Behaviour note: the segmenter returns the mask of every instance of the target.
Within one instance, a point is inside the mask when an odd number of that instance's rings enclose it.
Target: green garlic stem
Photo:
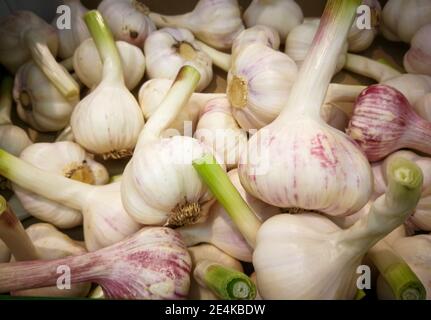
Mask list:
[[[10,117],[11,113],[12,101],[12,97],[13,79],[10,77],[6,77],[1,81],[0,88],[0,125],[11,124],[12,122]]]
[[[212,155],[206,154],[201,158],[194,161],[193,165],[200,176],[207,185],[212,193],[224,208],[250,246],[254,248],[256,244],[256,238],[257,232],[261,225],[261,223],[255,214],[242,197],[230,180],[227,174]]]

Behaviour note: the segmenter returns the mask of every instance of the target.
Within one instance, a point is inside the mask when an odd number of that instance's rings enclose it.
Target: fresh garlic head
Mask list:
[[[431,2],[428,0],[389,0],[383,8],[382,17],[382,23],[381,30],[386,39],[393,41],[402,41],[408,43],[410,42],[416,32],[423,26],[431,22]]]
[[[58,28],[57,25],[58,21],[57,20],[60,16],[55,17],[52,24],[57,30],[59,41],[59,45],[58,54],[60,58],[65,59],[72,57],[76,48],[86,39],[90,38],[90,34],[85,23],[83,19],[84,14],[88,11],[81,3],[80,0],[63,0],[63,4],[67,6],[70,10],[70,28]]]
[[[246,151],[248,141],[246,132],[240,128],[232,114],[232,108],[227,98],[217,98],[209,101],[205,106],[200,116],[196,131],[194,135],[195,138],[214,150],[219,156],[228,169],[237,167],[240,155],[242,152]]]
[[[200,48],[193,35],[189,30],[180,28],[164,28],[152,33],[145,42],[144,50],[147,63],[147,71],[150,78],[157,78],[174,80],[180,68],[184,65],[191,65],[199,71],[201,77],[196,91],[202,91],[207,87],[213,78],[212,61],[210,57],[204,52]]]
[[[398,90],[405,96],[412,106],[416,105],[420,99],[428,93],[431,93],[431,76],[415,74],[403,74],[403,75],[384,81],[381,83],[390,86]]]
[[[44,132],[57,131],[63,129],[68,123],[73,110],[79,100],[79,96],[75,97],[71,100],[66,99],[61,93],[50,81],[44,74],[39,67],[32,62],[28,62],[19,69],[15,77],[13,93],[13,97],[17,105],[17,111],[20,118],[25,122],[37,130]]]
[[[289,95],[290,89],[297,76],[298,69],[294,61],[288,56],[265,45],[258,43],[254,43],[246,46],[237,51],[232,58],[232,65],[228,74],[227,85],[227,95],[230,102],[233,107],[232,111],[235,118],[244,130],[259,129],[270,123],[277,117],[284,106]]]
[[[280,37],[275,29],[262,25],[256,25],[241,32],[235,39],[232,46],[232,54],[234,54],[243,46],[245,46],[251,43],[261,43],[275,50],[278,50],[280,46]]]
[[[85,183],[97,185],[106,184],[109,179],[109,175],[106,169],[100,164],[96,162],[78,144],[71,142],[58,142],[56,143],[37,143],[30,146],[22,152],[20,158],[43,170],[59,174],[71,179],[77,180]],[[82,224],[82,215],[80,211],[69,208],[59,203],[47,199],[32,192],[26,190],[16,185],[13,186],[16,195],[24,207],[30,214],[39,219],[50,223],[60,228],[71,228]]]
[[[170,125],[170,129],[174,129],[166,132],[168,136],[173,135],[192,135],[196,127],[200,113],[210,99],[225,97],[225,94],[193,93],[186,105],[182,107],[181,111]],[[146,121],[155,113],[160,104],[172,85],[173,80],[165,79],[152,79],[145,82],[139,90],[139,103]],[[187,131],[188,125],[191,130]],[[169,134],[170,131],[174,134]]]
[[[299,67],[301,66],[307,54],[319,26],[320,20],[319,18],[306,18],[303,23],[297,26],[291,31],[287,37],[285,45],[285,52],[288,56],[294,60]],[[336,69],[336,72],[339,72],[344,66],[346,59],[347,52],[348,48],[348,43],[346,42],[340,55],[339,58]]]
[[[420,28],[415,34],[411,41],[411,46],[409,50],[404,57],[404,66],[407,72],[415,74],[422,74],[431,75],[431,18],[430,23]]]
[[[145,41],[149,34],[150,34],[156,29],[154,24],[148,16],[149,12],[148,8],[140,1],[136,0],[104,0],[99,4],[98,9],[106,21],[116,40],[122,40],[142,48]]]
[[[0,239],[0,263],[10,262],[10,252],[8,248],[4,242]]]
[[[262,25],[274,28],[279,34],[280,38],[284,41],[291,30],[295,27],[303,22],[303,13],[300,6],[293,0],[253,0],[244,13],[244,20],[247,27],[248,28],[258,25]]]
[[[196,223],[206,219],[210,207],[213,202],[213,197],[193,167],[192,161],[201,157],[205,154],[211,152],[208,148],[198,141],[190,137],[176,136],[175,137],[157,140],[140,145],[135,152],[132,159],[125,169],[122,180],[122,198],[125,209],[135,221],[147,225],[162,225],[179,226]]]
[[[196,37],[212,47],[222,50],[229,50],[232,46],[232,42],[236,37],[244,28],[241,17],[241,13],[237,0],[221,0],[217,1],[209,0],[199,0],[193,11],[185,14],[174,16],[167,16],[154,13],[150,13],[150,17],[158,27],[173,27],[189,29]]]
[[[93,88],[99,84],[102,79],[103,67],[101,60],[93,39],[90,38],[82,42],[77,48],[73,56],[73,67],[79,79],[89,88]],[[116,41],[116,43],[121,59],[125,84],[129,90],[133,90],[139,83],[143,77],[145,72],[145,58],[141,49],[124,41]]]
[[[21,128],[17,126],[10,124],[0,125],[0,148],[5,150],[10,153],[18,157],[22,151],[27,147],[33,143],[29,138],[26,132]]]
[[[87,251],[82,244],[75,241],[49,224],[45,223],[38,223],[32,225],[25,230],[36,248],[39,259],[44,260],[54,260],[73,255],[80,255],[86,253]],[[80,283],[78,284],[72,284],[70,289],[64,290],[60,289],[55,286],[51,287],[17,291],[12,292],[12,296],[56,297],[85,297],[88,293],[91,287],[91,283]]]

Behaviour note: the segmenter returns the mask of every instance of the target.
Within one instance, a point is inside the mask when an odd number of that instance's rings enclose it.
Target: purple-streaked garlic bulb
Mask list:
[[[374,85],[365,89],[359,96],[356,102],[353,115],[349,124],[347,132],[359,145],[371,162],[378,161],[395,151],[404,148],[409,148],[429,154],[431,154],[431,122],[425,120],[418,115],[416,113],[405,96],[397,90],[391,87],[384,85]]]
[[[409,50],[404,57],[404,66],[407,72],[415,74],[422,74],[431,75],[431,18],[430,23],[422,27],[418,30],[414,36],[411,41],[411,46]]]
[[[191,261],[190,256],[178,233],[172,229],[155,227],[153,228],[145,228],[120,242],[95,252],[48,261],[38,261],[7,263],[0,264],[0,292],[5,292],[46,286],[55,285],[59,276],[57,272],[59,266],[66,266],[70,267],[71,283],[94,282],[102,287],[105,297],[109,299],[183,299],[187,296],[190,283]]]

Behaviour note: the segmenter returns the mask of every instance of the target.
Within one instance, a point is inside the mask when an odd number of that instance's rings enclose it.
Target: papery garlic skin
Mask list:
[[[22,151],[27,147],[33,143],[29,138],[26,132],[21,128],[17,126],[10,124],[6,124],[4,125],[0,125],[0,148],[3,149],[16,156],[19,156]]]
[[[227,93],[230,102],[233,107],[233,115],[237,121],[244,130],[259,129],[273,121],[277,117],[284,106],[289,95],[290,89],[297,76],[298,69],[294,61],[284,54],[262,44],[256,43],[247,45],[237,52],[232,58],[232,65],[228,74]]]
[[[390,41],[401,41],[409,43],[418,29],[422,27],[422,26],[431,22],[431,3],[427,0],[389,0],[384,7],[382,13],[382,21],[383,23],[381,27],[382,34]]]
[[[296,26],[302,23],[304,17],[300,6],[293,0],[253,0],[244,13],[243,17],[247,28],[249,28],[258,25],[263,25],[276,29],[283,43],[289,32]]]
[[[1,240],[0,241],[0,263],[10,262],[10,252],[8,248],[5,243]]]
[[[103,67],[101,60],[93,39],[91,38],[84,41],[78,46],[73,55],[73,63],[74,69],[80,81],[81,81],[89,88],[93,88],[99,84],[102,79]],[[139,83],[143,77],[145,72],[145,58],[141,49],[124,41],[116,41],[116,43],[121,59],[125,84],[128,89],[133,90]]]
[[[99,5],[97,9],[100,11],[103,17],[107,22],[116,40],[120,40],[125,41],[142,48],[143,45],[147,37],[156,29],[154,24],[148,16],[149,10],[142,2],[135,0],[103,0]]]
[[[235,39],[232,46],[232,54],[234,54],[243,46],[245,46],[251,43],[261,43],[275,50],[278,50],[280,46],[280,37],[276,31],[276,30],[270,27],[262,25],[257,25],[244,30],[240,33]]]
[[[217,98],[209,101],[205,106],[199,119],[194,137],[215,151],[223,161],[223,164],[229,169],[237,167],[240,154],[247,150],[247,133],[239,127],[232,114],[232,108],[227,98]]]
[[[50,224],[44,223],[38,223],[32,225],[25,230],[36,248],[39,259],[44,260],[54,260],[73,255],[80,255],[87,252],[83,245],[73,240],[65,234],[62,233]],[[91,287],[91,283],[82,283],[78,284],[72,284],[69,289],[63,290],[56,286],[11,292],[11,296],[55,297],[85,297],[88,293]]]
[[[109,175],[105,167],[95,161],[78,144],[71,142],[59,142],[55,143],[37,143],[30,146],[22,152],[20,158],[29,163],[41,169],[71,178],[80,181],[91,184],[98,185],[106,184],[109,179]],[[16,195],[25,209],[33,216],[39,219],[50,223],[60,228],[71,228],[82,224],[82,215],[80,211],[67,207],[62,204],[47,199],[32,192],[26,190],[16,185],[12,185]]]
[[[404,57],[404,66],[407,72],[415,74],[422,74],[431,75],[431,40],[430,36],[431,32],[431,18],[430,23],[420,28],[415,34],[411,41],[411,46],[409,50]]]
[[[199,71],[201,77],[196,91],[202,91],[207,87],[213,78],[212,61],[210,57],[204,52],[200,48],[193,35],[189,30],[180,28],[164,28],[152,33],[145,42],[144,49],[147,66],[147,71],[150,78],[157,78],[174,80],[180,68],[184,65],[191,65]]]
[[[122,199],[125,209],[135,221],[147,225],[166,225],[179,226],[205,220],[210,207],[213,202],[213,197],[192,166],[192,161],[211,151],[194,138],[176,136],[171,138],[158,140],[140,145],[124,172],[122,180]]]
[[[206,103],[212,99],[225,97],[225,94],[196,93],[193,93],[186,105],[181,110],[173,122],[169,125],[170,129],[165,132],[169,135],[187,135],[191,136],[195,130],[200,114]],[[160,104],[172,85],[173,80],[163,79],[152,79],[145,82],[139,90],[139,103],[146,121],[155,113]],[[190,131],[186,129],[190,127]]]
[[[237,0],[222,0],[218,1],[206,0],[199,0],[193,11],[182,15],[172,16],[161,15],[154,13],[150,13],[150,17],[158,27],[176,27],[189,29],[196,37],[214,48],[224,50],[230,49],[235,38],[244,28],[241,18],[241,14]]]
[[[68,123],[74,107],[79,102],[79,95],[69,100],[64,97],[61,93],[50,81],[39,68],[39,67],[32,62],[29,62],[20,67],[15,78],[13,92],[13,97],[17,105],[17,112],[20,118],[35,129],[39,131],[46,132],[57,131],[63,129]]]
[[[53,20],[52,25],[57,29],[59,41],[59,45],[58,54],[60,58],[65,59],[72,57],[76,48],[86,39],[90,38],[90,34],[83,19],[83,16],[88,10],[81,4],[80,0],[63,0],[63,4],[67,6],[70,10],[70,28],[58,28],[57,19],[61,16],[58,16]]]

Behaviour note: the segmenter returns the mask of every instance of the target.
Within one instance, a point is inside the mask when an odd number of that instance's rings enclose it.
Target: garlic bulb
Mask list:
[[[380,21],[381,10],[381,6],[378,0],[363,0],[361,4],[367,6],[370,10],[370,15],[369,20],[370,26],[365,26],[361,24],[361,28],[358,27],[360,20],[368,18],[364,15],[368,14],[368,11],[357,17],[353,24],[351,28],[347,39],[348,43],[348,50],[351,52],[360,52],[365,50],[369,48],[372,43],[377,35],[379,30],[378,28]]]
[[[61,93],[49,80],[37,65],[32,62],[29,62],[20,67],[15,78],[13,93],[13,97],[17,105],[17,112],[20,118],[32,127],[39,131],[46,132],[57,131],[63,129],[69,123],[70,117],[75,106],[79,100],[79,96],[73,99],[66,99]]]
[[[427,0],[389,0],[384,7],[382,13],[382,24],[381,29],[382,33],[388,40],[395,41],[401,41],[409,43],[418,29],[431,22],[431,3]]]
[[[158,27],[176,27],[189,29],[196,37],[214,48],[223,50],[230,49],[235,38],[244,28],[241,18],[241,13],[238,5],[237,0],[222,0],[218,1],[206,0],[199,0],[193,11],[181,15],[171,16],[163,15],[155,13],[150,13],[150,17]]]
[[[230,102],[233,107],[232,111],[235,118],[243,129],[247,130],[254,129],[259,129],[273,121],[284,106],[289,95],[291,87],[297,76],[297,67],[293,60],[283,53],[279,52],[260,43],[253,43],[239,49],[232,58],[232,65],[228,75],[227,84],[227,95]]]
[[[65,59],[72,57],[76,48],[86,39],[90,38],[90,34],[87,28],[83,19],[84,14],[88,11],[81,3],[80,0],[63,0],[63,4],[69,8],[70,16],[70,28],[58,28],[57,24],[59,16],[55,17],[52,23],[53,26],[57,28],[59,43],[58,54],[60,58]]]
[[[194,137],[215,151],[223,161],[223,164],[229,169],[234,168],[238,166],[239,157],[241,153],[246,151],[247,143],[247,133],[241,129],[233,117],[231,107],[227,98],[218,98],[209,101],[205,106],[201,114]]]
[[[148,8],[141,2],[137,0],[103,0],[99,5],[97,9],[102,15],[112,32],[116,40],[122,40],[142,48],[145,41],[149,34],[150,34],[156,29],[154,24],[148,16],[149,12]]]
[[[183,66],[180,70],[174,83],[154,115],[149,119],[140,136],[134,155],[125,170],[121,181],[123,203],[130,216],[138,222],[147,225],[159,225],[180,226],[205,220],[210,207],[213,202],[213,198],[191,165],[192,161],[211,150],[194,138],[182,136],[176,136],[169,138],[161,138],[161,134],[169,125],[190,97],[199,80],[199,72],[191,66]]]
[[[299,68],[301,66],[309,50],[315,35],[319,26],[320,20],[319,18],[306,18],[303,23],[297,26],[288,34],[285,45],[285,52],[289,57],[293,59]],[[337,63],[336,72],[338,72],[343,68],[346,61],[346,56],[348,48],[347,42],[345,42]]]
[[[66,70],[66,69],[56,62],[55,57],[58,47],[58,38],[55,29],[33,13],[29,11],[16,11],[0,21],[0,37],[2,40],[0,44],[0,63],[4,65],[11,73],[15,73],[20,66],[31,59],[33,59],[35,63],[49,80],[59,91],[63,95],[69,99],[77,99],[79,95],[79,86]]]
[[[190,98],[181,109],[175,119],[170,123],[169,128],[166,132],[171,132],[171,135],[186,135],[191,136],[195,130],[199,117],[199,115],[207,102],[213,99],[225,97],[225,94],[209,93],[193,93]],[[145,118],[147,121],[155,113],[172,85],[173,80],[163,79],[151,79],[143,84],[139,91],[139,103]]]
[[[205,260],[213,261],[223,265],[227,267],[232,268],[240,272],[243,272],[243,268],[240,262],[236,260],[222,251],[218,249],[214,246],[209,244],[203,244],[187,248],[191,256],[192,264],[192,275],[194,270],[194,269],[199,262]],[[190,291],[189,292],[188,299],[195,300],[216,300],[219,298],[214,294],[208,289],[204,286],[200,286],[196,281],[194,277],[191,277]]]
[[[209,84],[213,77],[212,63],[211,59],[205,52],[201,51],[198,44],[195,40],[193,35],[189,30],[180,28],[164,28],[152,33],[145,42],[144,50],[147,64],[147,71],[150,78],[170,79],[174,80],[180,68],[184,65],[191,65],[199,71],[200,75],[200,80],[196,91],[203,91]]]
[[[40,169],[63,176],[67,178],[86,183],[96,185],[102,185],[107,183],[109,179],[109,175],[105,167],[95,161],[78,144],[71,142],[57,142],[55,143],[37,143],[30,146],[22,152],[20,158],[25,161]],[[82,224],[82,215],[80,211],[68,207],[61,203],[48,200],[44,197],[16,185],[12,185],[15,193],[24,208],[33,216],[42,221],[48,222],[60,228],[71,228]]]
[[[411,46],[409,50],[404,57],[404,66],[406,70],[410,73],[431,75],[431,50],[430,39],[429,39],[431,31],[431,18],[430,23],[420,28],[415,34],[411,41]]]
[[[289,32],[296,26],[302,23],[303,19],[303,13],[299,5],[293,0],[253,0],[244,13],[243,17],[247,28],[249,28],[258,25],[268,26],[274,28],[278,33],[283,42],[286,38]]]
[[[125,86],[120,56],[111,34],[98,11],[91,11],[85,15],[85,20],[97,47],[103,64],[103,73],[102,80],[94,90],[77,104],[71,116],[70,123],[76,142],[92,153],[101,155],[106,159],[111,158],[116,159],[131,156],[144,122],[143,115],[135,98]]]
[[[89,88],[93,88],[99,84],[103,77],[103,65],[93,39],[87,39],[78,46],[73,55],[73,67],[80,81],[81,81]],[[145,72],[145,58],[142,50],[135,46],[123,41],[116,41],[117,48],[120,55],[123,72],[124,81],[126,86],[129,90],[133,90],[139,83],[143,77]]]
[[[0,87],[0,148],[5,150],[14,155],[18,156],[21,152],[24,149],[32,143],[26,132],[21,128],[12,124],[10,116],[12,104],[12,93],[13,81],[11,77],[7,77],[2,80]]]
[[[394,88],[401,92],[408,100],[412,106],[416,105],[422,97],[431,92],[431,76],[415,74],[404,74],[384,81],[381,83]]]

